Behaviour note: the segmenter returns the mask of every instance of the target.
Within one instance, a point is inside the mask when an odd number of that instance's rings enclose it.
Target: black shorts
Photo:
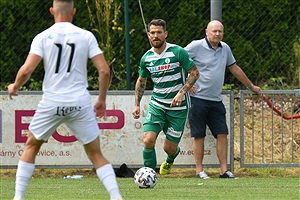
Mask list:
[[[226,110],[224,105],[222,101],[216,102],[217,101],[212,101],[200,99],[199,98],[191,97],[191,107],[189,111],[188,117],[191,131],[191,136],[197,138],[204,138],[206,135],[206,124],[209,128],[216,139],[218,134],[228,134],[228,128],[226,122]]]

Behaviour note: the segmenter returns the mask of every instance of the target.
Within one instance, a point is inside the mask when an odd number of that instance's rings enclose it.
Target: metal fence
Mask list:
[[[239,65],[255,84],[259,84],[263,88],[271,88],[282,89],[278,92],[263,90],[265,94],[271,99],[273,104],[281,113],[287,113],[291,116],[300,112],[294,109],[299,101],[299,90],[294,90],[290,93],[285,90],[300,88],[300,38],[299,34],[300,20],[300,0],[259,0],[245,1],[229,0],[222,3],[222,20],[225,27],[224,41],[230,45]],[[126,89],[126,75],[130,74],[130,89],[134,88],[140,58],[150,47],[144,26],[154,18],[162,18],[166,20],[169,33],[167,41],[185,47],[190,41],[204,37],[204,30],[210,19],[211,0],[160,0],[146,1],[132,0],[128,1],[129,21],[129,41],[125,37],[125,30],[124,1],[120,0],[108,1],[115,4],[110,13],[108,25],[110,38],[109,43],[100,44],[101,48],[109,52],[107,58],[109,62],[115,59],[116,61],[111,70],[113,75],[112,82],[113,89],[122,90]],[[240,139],[235,137],[235,141],[240,141],[240,146],[235,144],[235,158],[240,151],[241,167],[248,166],[299,166],[300,144],[300,120],[296,118],[286,120],[271,108],[263,98],[259,98],[248,91],[241,91],[240,102]],[[14,81],[17,70],[24,62],[34,35],[28,36],[27,30],[31,30],[37,34],[53,24],[53,19],[48,10],[53,1],[37,0],[0,0],[1,24],[1,69],[0,78],[1,90],[9,83]],[[96,0],[80,0],[74,2],[78,12],[74,18],[74,23],[84,28],[92,31],[97,35],[91,22],[86,2],[93,4]],[[33,76],[27,89],[34,90],[41,82],[43,75],[42,71],[38,71]],[[234,85],[233,87],[224,89],[243,89],[239,82],[227,72],[225,76],[225,84]],[[130,47],[129,63],[126,59],[125,43],[128,42]],[[298,32],[295,36],[289,30],[293,27],[298,28]],[[19,4],[18,9],[12,9],[6,4]],[[269,35],[270,33],[277,36],[274,40],[270,40]],[[29,15],[34,15],[34,19],[27,23]],[[288,72],[293,70],[294,74],[288,74]],[[131,65],[128,72],[127,65]],[[282,62],[290,59],[291,62]],[[91,13],[96,15],[97,11]],[[96,77],[92,71],[92,76]],[[103,29],[108,27],[99,27]]]
[[[263,96],[258,96],[253,94],[249,91],[244,90],[240,92],[240,148],[240,167],[300,167],[300,90],[288,90],[284,91],[280,90],[274,91],[263,91]]]
[[[112,65],[113,83],[111,89],[118,90],[133,89],[137,74],[137,68],[141,57],[150,47],[144,26],[154,18],[162,18],[166,20],[169,33],[167,41],[184,47],[193,40],[204,37],[204,29],[210,20],[211,0],[158,0],[148,1],[132,0],[128,1],[128,19],[124,15],[124,0],[105,1],[93,0],[81,0],[75,2],[77,13],[74,18],[74,23],[84,28],[92,31],[97,35],[101,48],[105,50],[108,62],[115,60],[115,65]],[[225,27],[224,41],[230,45],[238,63],[254,83],[266,88],[281,89],[294,89],[300,87],[300,39],[299,35],[300,19],[299,14],[300,0],[263,0],[241,1],[222,1],[222,20]],[[1,75],[0,83],[5,84],[12,82],[18,69],[23,63],[28,53],[31,41],[34,37],[33,33],[37,34],[53,24],[53,19],[48,11],[53,1],[35,0],[0,0],[1,12]],[[111,6],[107,6],[110,10],[109,15],[105,22],[107,26],[92,23],[90,14],[98,18],[99,11],[93,10],[89,13],[87,3],[92,6],[97,2],[109,2]],[[42,70],[35,73],[29,83],[28,90],[33,90],[40,85],[43,74]],[[232,87],[223,89],[230,89],[235,88],[246,89],[227,71],[225,83]],[[101,38],[95,30],[102,31],[108,30],[106,38]],[[126,39],[125,20],[128,20],[128,31],[129,39]],[[129,74],[130,88],[126,88],[126,78]],[[128,43],[130,52],[126,52],[125,43]],[[298,33],[295,33],[295,27],[298,27]],[[15,9],[13,5],[20,5]],[[35,16],[31,21],[31,15]],[[92,77],[96,73],[91,72]],[[270,38],[270,34],[275,38]]]

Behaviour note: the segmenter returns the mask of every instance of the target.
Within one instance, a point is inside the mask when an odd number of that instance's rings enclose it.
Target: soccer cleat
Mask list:
[[[207,179],[211,178],[206,174],[206,172],[205,171],[201,171],[200,173],[196,175],[196,178]]]
[[[158,172],[162,175],[165,175],[169,173],[172,168],[173,164],[174,163],[167,163],[165,160],[160,167],[160,171]]]
[[[235,178],[232,172],[231,171],[227,171],[222,175],[220,175],[220,178]]]

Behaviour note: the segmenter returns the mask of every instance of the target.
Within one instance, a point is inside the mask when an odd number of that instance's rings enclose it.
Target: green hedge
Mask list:
[[[269,84],[270,79],[283,78],[289,88],[299,87],[299,74],[300,14],[300,0],[253,0],[249,1],[233,0],[231,1],[223,1],[223,15],[222,20],[225,27],[224,41],[230,45],[239,65],[244,69],[249,78],[257,84]],[[13,82],[18,69],[24,62],[28,53],[32,39],[37,34],[53,24],[53,17],[48,13],[53,1],[47,0],[0,0],[1,46],[0,52],[1,58],[0,62],[1,66],[0,89],[4,90],[8,83]],[[151,1],[142,1],[143,11],[146,23],[155,18],[162,18],[166,20],[169,33],[168,42],[184,46],[193,40],[204,37],[204,29],[210,19],[210,0],[153,0]],[[107,61],[111,62],[115,58],[115,62],[112,66],[112,90],[126,90],[126,67],[124,21],[124,9],[122,0],[114,0],[114,6],[120,5],[120,11],[115,24],[110,21],[108,25],[111,42],[100,47],[104,50]],[[129,1],[130,33],[130,41],[131,89],[133,89],[138,75],[137,70],[141,56],[150,46],[141,16],[138,1]],[[93,32],[99,41],[101,40],[99,32],[106,28],[92,23],[85,0],[75,1],[77,12],[74,18],[74,24]],[[24,88],[30,90],[40,90],[43,70],[41,65]],[[90,89],[97,89],[97,71],[90,66],[89,74]],[[240,83],[227,72],[226,77],[226,84],[233,84],[239,87]],[[89,4],[93,14],[96,16],[95,0],[89,0]],[[113,25],[124,29],[121,31],[112,30]],[[116,14],[112,11],[109,18],[114,19]]]

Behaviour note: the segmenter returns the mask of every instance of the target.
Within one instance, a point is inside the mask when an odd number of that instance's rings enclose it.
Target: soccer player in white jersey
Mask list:
[[[204,155],[204,139],[206,135],[206,126],[208,125],[213,135],[217,139],[216,148],[217,154],[220,164],[220,178],[234,178],[234,174],[227,169],[227,164],[228,142],[227,140],[228,130],[226,122],[226,111],[221,97],[222,87],[224,83],[224,76],[226,68],[228,68],[232,74],[252,91],[260,94],[260,87],[253,85],[240,67],[238,66],[229,46],[225,42],[221,41],[224,33],[224,28],[221,22],[214,20],[207,25],[206,33],[206,37],[200,40],[195,40],[186,46],[185,49],[193,60],[201,73],[201,77],[197,81],[194,88],[191,91],[191,108],[188,116],[191,130],[191,135],[194,139],[193,146],[194,157],[196,162],[196,177],[205,179],[209,177],[203,169],[202,163]]]
[[[160,174],[164,175],[169,173],[173,165],[175,158],[179,155],[180,149],[178,145],[181,139],[186,123],[189,101],[188,91],[194,84],[200,75],[199,71],[184,49],[177,45],[166,43],[167,34],[165,21],[161,19],[153,19],[148,26],[148,35],[153,47],[144,54],[140,61],[139,76],[135,88],[135,106],[132,114],[135,119],[140,118],[140,103],[146,87],[146,78],[150,76],[154,84],[151,100],[144,121],[143,155],[144,165],[151,168],[156,169],[157,162],[155,149],[155,145],[158,134],[162,131],[165,133],[166,137],[163,148],[167,155],[167,157],[160,167]]]
[[[42,145],[54,132],[61,123],[65,123],[84,147],[86,154],[93,164],[96,170],[97,175],[109,193],[111,200],[122,199],[119,190],[114,171],[108,160],[103,156],[100,148],[99,129],[96,118],[104,116],[106,112],[106,96],[109,85],[109,81],[110,71],[103,54],[93,34],[72,24],[73,17],[76,12],[74,5],[73,0],[54,0],[50,12],[54,17],[55,23],[51,27],[37,35],[33,40],[29,54],[25,62],[18,72],[14,83],[8,86],[8,91],[10,98],[18,95],[18,90],[30,77],[32,73],[43,58],[45,74],[43,82],[43,96],[41,100],[30,124],[28,136],[23,154],[21,155],[16,174],[16,184],[14,200],[23,200],[25,197],[25,191],[29,180],[34,172],[36,155]],[[90,96],[87,90],[87,64],[88,58],[91,58],[99,73],[99,96],[93,108]]]

